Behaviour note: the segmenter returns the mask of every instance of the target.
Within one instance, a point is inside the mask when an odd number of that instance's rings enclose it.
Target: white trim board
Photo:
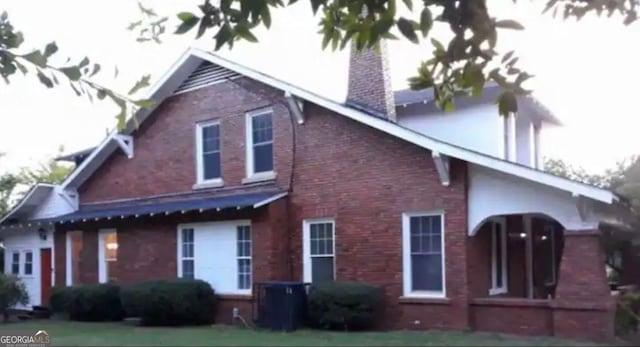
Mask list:
[[[195,62],[188,59],[198,58],[220,66],[313,103],[351,119],[429,150],[523,178],[588,198],[610,204],[618,200],[617,196],[610,191],[574,181],[521,165],[483,154],[448,143],[437,140],[394,123],[368,114],[293,85],[208,52],[195,48],[189,48],[150,91],[151,98],[158,104],[171,94],[165,90],[172,85],[178,85],[196,68],[199,61]],[[97,158],[99,153],[105,150],[114,151],[108,145],[109,137],[82,164],[62,185],[66,188],[70,186],[76,187],[84,180],[76,180],[84,171],[90,169],[90,163]],[[140,110],[137,120],[141,123],[154,108]],[[126,131],[132,133],[134,122],[129,121]],[[101,155],[101,161],[105,160],[108,155]]]

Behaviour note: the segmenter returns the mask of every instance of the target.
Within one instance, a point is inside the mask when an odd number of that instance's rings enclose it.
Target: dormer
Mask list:
[[[455,112],[443,112],[435,105],[435,98],[431,89],[417,91],[409,90],[395,91],[395,98],[397,121],[401,125],[434,138],[475,151],[538,169],[542,169],[542,145],[541,136],[543,129],[561,125],[560,121],[532,96],[518,97],[519,112],[505,117],[499,116],[495,101],[501,90],[498,85],[487,85],[481,98],[468,97],[455,99]]]

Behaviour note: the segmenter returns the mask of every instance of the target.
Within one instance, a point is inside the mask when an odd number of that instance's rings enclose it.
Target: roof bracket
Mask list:
[[[79,207],[79,201],[77,193],[69,191],[69,190],[60,189],[57,193],[73,210],[77,210]]]
[[[285,93],[285,97],[287,100],[289,108],[297,120],[298,124],[304,124],[305,119],[303,109],[304,102],[300,99],[291,94],[288,90]]]
[[[134,144],[133,137],[129,135],[119,134],[115,134],[113,138],[117,143],[118,145],[123,151],[127,156],[131,160],[134,156]]]
[[[450,161],[448,156],[443,155],[436,151],[432,151],[432,157],[442,185],[445,186],[449,186],[450,182]]]
[[[576,208],[581,220],[585,221],[591,217],[592,211],[589,204],[588,200],[583,196],[579,194],[573,192],[572,196],[574,199],[576,204]]]

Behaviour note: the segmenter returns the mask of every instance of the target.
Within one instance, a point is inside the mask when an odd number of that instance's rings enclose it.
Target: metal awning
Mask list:
[[[167,215],[174,213],[184,213],[192,211],[198,211],[202,212],[206,210],[240,209],[249,207],[256,208],[266,205],[276,200],[286,196],[286,192],[278,191],[272,192],[245,193],[232,195],[208,197],[206,198],[201,197],[168,201],[148,200],[143,202],[136,200],[126,202],[110,203],[101,204],[81,207],[81,209],[75,212],[53,218],[33,221],[30,223],[67,223],[93,221],[97,220],[158,215],[162,214]]]

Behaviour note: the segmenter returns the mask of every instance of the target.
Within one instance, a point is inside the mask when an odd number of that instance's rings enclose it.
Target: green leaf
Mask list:
[[[90,62],[88,58],[89,57],[85,57],[78,65],[79,68],[82,68],[88,65]]]
[[[235,28],[235,32],[239,35],[238,36],[250,42],[258,42],[257,38],[253,35],[249,29],[246,24],[240,23],[242,24],[238,24]]]
[[[193,18],[197,18],[197,16],[192,13],[188,12],[182,12],[178,13],[177,17],[183,22],[192,20]]]
[[[501,61],[503,63],[504,63],[511,58],[514,53],[513,49],[512,51],[510,51],[504,55]]]
[[[77,96],[81,96],[82,94],[80,90],[70,81],[69,83],[72,89],[73,89]]]
[[[262,9],[261,13],[262,17],[262,20],[266,28],[270,28],[271,24],[271,16],[269,6],[265,4]]]
[[[16,65],[21,72],[25,75],[26,75],[28,71],[26,67],[18,61],[16,60],[14,60],[15,65]]]
[[[433,25],[433,21],[432,14],[429,8],[425,7],[421,13],[420,22],[420,29],[422,33],[423,37],[426,37],[429,33]]]
[[[220,49],[221,47],[232,39],[232,33],[230,25],[226,22],[219,30],[218,32],[214,37],[216,41],[215,48],[216,51]]]
[[[81,69],[76,66],[72,66],[68,67],[64,67],[59,69],[62,73],[66,75],[69,80],[73,81],[78,81],[81,77],[82,75],[80,70]]]
[[[100,64],[96,64],[98,63],[94,64],[94,66],[92,71],[89,77],[93,77],[95,75],[99,72],[101,68]]]
[[[97,94],[98,99],[102,100],[106,97],[107,93],[104,89],[98,89],[96,94]]]
[[[58,48],[56,42],[51,42],[45,46],[44,56],[47,58],[49,57],[58,51]]]
[[[38,50],[36,50],[32,52],[24,55],[21,57],[23,58],[37,66],[42,68],[46,68],[47,62],[47,58]]]
[[[415,32],[414,27],[411,21],[405,18],[401,17],[400,19],[399,17],[397,24],[398,28],[403,35],[410,41],[416,44],[420,42]]]
[[[128,95],[131,95],[135,93],[141,89],[146,87],[150,85],[150,75],[144,75],[141,79],[137,81],[133,87],[129,90]]]
[[[175,32],[173,33],[178,34],[183,34],[189,31],[199,22],[199,18],[194,16],[187,20],[182,22],[177,28]]]
[[[403,0],[404,3],[407,8],[411,11],[413,10],[412,1],[413,0]]]
[[[443,45],[439,41],[434,38],[431,38],[431,42],[434,47],[435,47],[438,52],[444,52],[445,50]]]
[[[138,20],[140,21],[132,22],[130,23],[128,27],[127,25],[127,30],[132,31],[137,27],[141,25],[142,24],[142,20]]]
[[[523,25],[522,25],[518,22],[514,20],[500,20],[495,23],[495,27],[500,28],[516,30],[523,30],[525,29]]]
[[[50,78],[45,75],[41,70],[38,70],[37,75],[37,76],[41,83],[45,85],[48,88],[52,88],[54,85]]]
[[[517,100],[515,94],[509,90],[504,90],[499,96],[497,101],[499,110],[499,114],[503,116],[507,116],[511,113],[515,113],[518,111]]]

